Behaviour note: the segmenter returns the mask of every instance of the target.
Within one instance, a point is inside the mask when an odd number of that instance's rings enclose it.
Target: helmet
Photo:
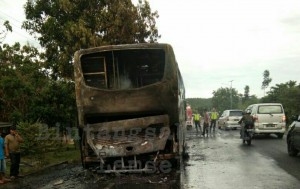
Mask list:
[[[251,110],[249,109],[247,109],[246,112],[246,114],[251,114]]]

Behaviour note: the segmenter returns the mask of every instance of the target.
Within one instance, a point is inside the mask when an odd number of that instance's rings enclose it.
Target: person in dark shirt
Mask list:
[[[241,120],[237,123],[242,124],[240,134],[242,139],[244,136],[245,129],[246,129],[255,127],[254,126],[254,119],[252,115],[251,117],[251,111],[249,110],[247,110],[244,114],[241,119]]]

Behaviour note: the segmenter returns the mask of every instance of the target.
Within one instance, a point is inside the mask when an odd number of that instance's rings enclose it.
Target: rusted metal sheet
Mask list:
[[[83,128],[85,123],[84,115],[91,114],[123,114],[130,113],[153,112],[160,112],[167,113],[172,121],[170,122],[179,122],[178,111],[182,102],[180,102],[184,97],[184,88],[177,82],[182,79],[178,77],[178,67],[171,46],[166,44],[133,44],[131,45],[121,45],[100,47],[78,51],[75,56],[75,63],[74,67],[75,75],[76,103],[77,102],[79,122],[79,126]],[[163,76],[160,82],[157,82],[150,85],[128,89],[101,89],[94,87],[88,86],[84,79],[84,77],[81,64],[84,57],[91,56],[100,52],[106,53],[111,51],[118,52],[126,50],[138,51],[142,50],[151,52],[153,50],[160,50],[166,53],[163,58]],[[130,60],[133,63],[139,61],[138,59],[134,61]]]
[[[122,120],[116,121],[107,122],[91,124],[88,124],[86,130],[96,131],[100,132],[103,130],[109,132],[121,130],[132,130],[137,129],[137,130],[146,128],[152,125],[162,124],[165,126],[169,126],[169,116],[167,115],[160,115],[156,116],[151,116],[139,118]]]
[[[76,98],[80,136],[82,139],[82,150],[83,164],[91,162],[99,162],[103,165],[110,160],[115,158],[132,157],[137,158],[142,157],[145,153],[149,156],[148,160],[155,161],[158,157],[173,158],[181,152],[183,147],[185,132],[184,124],[185,120],[185,108],[184,103],[185,93],[183,83],[173,51],[171,46],[167,44],[159,44],[140,44],[118,45],[105,46],[77,51],[75,55],[74,67]]]
[[[165,148],[166,141],[170,135],[169,120],[168,115],[161,115],[159,116],[154,116],[132,119],[117,121],[102,123],[93,124],[89,125],[86,129],[87,135],[87,139],[88,143],[97,155],[99,157],[112,157],[134,155],[162,150]],[[159,125],[159,127],[151,127],[156,125]]]

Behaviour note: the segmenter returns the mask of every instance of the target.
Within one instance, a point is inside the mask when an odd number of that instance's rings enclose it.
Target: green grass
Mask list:
[[[22,153],[21,156],[20,175],[26,175],[32,173],[33,173],[46,167],[50,165],[52,165],[60,163],[67,161],[72,163],[76,163],[80,162],[80,152],[79,148],[75,149],[74,145],[64,145],[61,149],[54,151],[46,153],[42,158],[38,160],[36,156],[22,156]],[[10,161],[8,158],[6,161],[6,174],[8,177],[10,170]]]

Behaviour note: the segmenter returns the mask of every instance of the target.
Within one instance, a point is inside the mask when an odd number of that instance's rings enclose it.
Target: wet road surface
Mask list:
[[[278,139],[274,136],[257,136],[252,142],[251,146],[242,143],[242,141],[239,137],[239,130],[228,130],[230,131],[217,130],[215,135],[203,138],[193,129],[187,131],[187,152],[189,157],[185,162],[181,173],[175,172],[167,174],[127,174],[104,176],[106,175],[95,175],[88,171],[82,169],[81,165],[77,164],[63,164],[54,167],[50,167],[43,171],[26,177],[5,185],[1,185],[1,189],[4,188],[13,189],[17,188],[28,189],[63,189],[67,188],[86,189],[153,189],[201,189],[270,189],[296,189],[300,188],[300,156],[294,157],[288,156],[286,148],[286,138]],[[181,184],[179,181],[179,176],[181,176]]]
[[[203,137],[197,134],[193,127],[192,130],[188,130],[187,139],[189,158],[186,164],[183,176],[184,189],[198,188],[205,189],[230,189],[235,188],[250,189],[263,189],[268,188],[277,189],[293,189],[300,188],[300,157],[291,157],[287,154],[285,138],[279,140],[275,135],[265,136],[257,136],[252,142],[251,146],[242,143],[242,141],[239,137],[239,130],[231,130],[227,131],[221,130],[217,130],[214,136]]]

